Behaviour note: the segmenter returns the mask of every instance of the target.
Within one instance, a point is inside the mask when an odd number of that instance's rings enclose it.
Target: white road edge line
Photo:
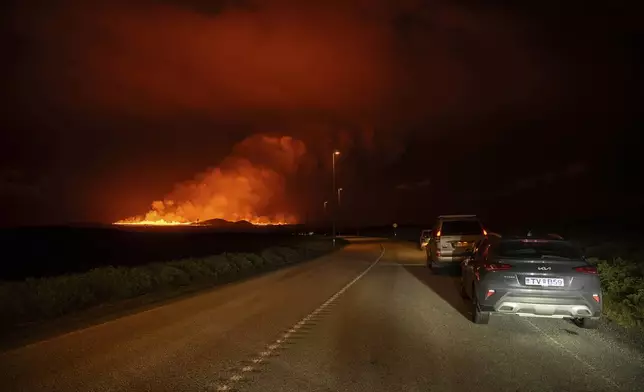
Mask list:
[[[579,362],[591,370],[594,374],[598,375],[605,381],[610,385],[621,391],[622,387],[610,378],[604,375],[595,367],[586,361],[581,358],[576,354],[571,351],[567,348],[560,342],[550,335],[548,334],[527,318],[525,320],[534,328],[539,332],[550,340],[554,344],[560,348]]]
[[[380,243],[381,252],[377,259],[368,266],[364,271],[315,309],[292,326],[291,326],[287,332],[283,334],[272,343],[267,345],[265,349],[257,353],[255,357],[251,359],[251,363],[258,364],[264,362],[266,358],[273,355],[273,351],[278,350],[285,341],[290,338],[290,335],[309,322],[312,316],[317,314],[331,304],[340,297],[343,293],[364,276],[381,260],[385,253],[385,247]],[[254,369],[250,366],[245,366],[240,371],[231,375],[225,383],[221,384],[216,387],[216,391],[229,391],[234,389],[234,384],[244,379],[242,373],[246,373]]]

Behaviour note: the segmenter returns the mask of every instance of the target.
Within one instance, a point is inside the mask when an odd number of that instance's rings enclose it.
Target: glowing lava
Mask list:
[[[130,225],[153,226],[170,226],[187,225],[191,225],[193,222],[189,222],[167,221],[162,219],[154,221],[146,220],[142,220],[138,221],[134,220],[122,220],[112,223],[115,225]]]
[[[276,137],[258,134],[250,137],[237,144],[229,156],[222,161],[219,166],[196,175],[193,180],[175,185],[174,190],[162,200],[154,201],[148,213],[114,222],[118,225],[168,226],[191,225],[217,225],[216,220],[241,223],[245,221],[254,225],[281,225],[297,223],[297,216],[283,212],[285,207],[289,205],[286,195],[286,178],[295,173],[302,158],[307,151],[304,143],[288,136]]]
[[[170,226],[207,225],[207,223],[202,223],[198,221],[194,222],[190,222],[170,221],[162,219],[156,220],[142,220],[129,219],[125,220],[121,220],[113,223],[114,225],[149,226]],[[281,226],[295,223],[295,220],[289,221],[277,221],[266,218],[258,218],[254,219],[237,221],[231,223],[246,222],[256,226],[269,226],[276,225]]]

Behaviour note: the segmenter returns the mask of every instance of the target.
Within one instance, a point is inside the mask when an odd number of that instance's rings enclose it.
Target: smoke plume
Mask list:
[[[175,224],[198,222],[217,218],[232,221],[245,220],[255,224],[282,223],[296,223],[298,218],[281,209],[285,207],[285,175],[291,175],[295,173],[302,158],[306,152],[306,147],[301,141],[288,137],[274,137],[262,135],[256,135],[246,139],[235,146],[231,155],[225,158],[218,167],[199,174],[191,181],[176,185],[175,189],[163,200],[153,202],[151,210],[143,216],[130,218],[117,223]]]

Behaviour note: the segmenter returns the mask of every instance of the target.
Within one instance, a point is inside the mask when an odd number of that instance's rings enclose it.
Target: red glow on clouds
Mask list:
[[[115,224],[172,225],[191,224],[213,219],[223,219],[229,221],[238,221],[245,220],[255,224],[296,224],[298,218],[285,211],[273,211],[273,206],[282,204],[285,197],[285,176],[295,173],[302,158],[306,152],[306,147],[301,141],[288,137],[272,137],[261,135],[256,135],[239,143],[233,150],[232,154],[223,160],[219,167],[200,173],[192,181],[177,184],[174,190],[162,200],[154,201],[150,210],[143,215],[120,220]]]

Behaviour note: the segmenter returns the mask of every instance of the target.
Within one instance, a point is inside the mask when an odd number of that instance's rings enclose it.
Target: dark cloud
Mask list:
[[[427,179],[426,179],[412,183],[403,183],[396,186],[396,189],[406,191],[423,189],[428,188],[431,184],[431,180]]]
[[[0,198],[7,198],[30,199],[39,199],[45,197],[44,190],[45,184],[41,183],[42,179],[36,179],[32,176],[30,176],[18,169],[6,169],[1,171],[0,172]]]

